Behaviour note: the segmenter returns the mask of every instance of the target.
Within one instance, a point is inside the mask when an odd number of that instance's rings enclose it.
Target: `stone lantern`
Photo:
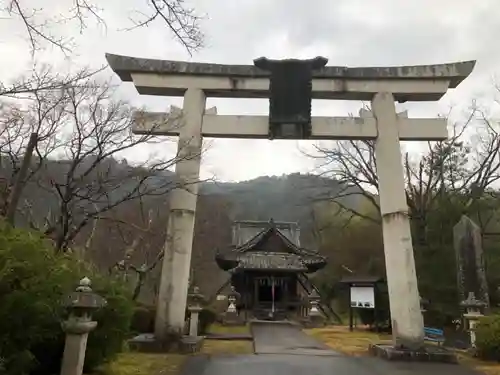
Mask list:
[[[428,307],[429,302],[428,300],[420,296],[419,295],[420,301],[420,308],[422,315],[423,319],[424,317],[424,315],[427,310],[427,305]]]
[[[476,340],[475,328],[480,318],[484,316],[481,312],[482,308],[486,307],[486,303],[477,299],[476,298],[474,292],[469,292],[468,298],[460,303],[461,307],[465,308],[466,312],[463,315],[466,321],[469,331],[470,335],[471,345],[474,349]]]
[[[308,319],[310,326],[315,327],[324,326],[325,322],[325,318],[318,308],[320,301],[320,296],[316,290],[317,289],[313,289],[309,295],[308,298],[310,306],[308,317]]]
[[[90,332],[96,328],[97,322],[92,320],[92,312],[106,305],[106,300],[93,292],[91,288],[91,281],[86,276],[80,282],[76,290],[68,295],[63,302],[64,306],[69,310],[69,316],[67,320],[62,323],[62,328],[66,334],[66,338],[61,370],[61,375],[81,375],[83,370],[87,340]]]
[[[203,308],[202,305],[205,301],[204,296],[200,292],[199,287],[194,286],[191,291],[188,295],[188,310],[190,314],[189,325],[189,336],[198,336],[199,330],[198,328],[199,324],[199,315]]]
[[[320,311],[318,310],[318,306],[320,298],[320,297],[316,290],[314,288],[313,290],[309,295],[309,300],[311,307],[310,306],[309,316],[316,316],[321,315]]]
[[[237,292],[234,286],[231,286],[231,290],[228,294],[228,300],[229,304],[228,307],[227,312],[232,312],[237,313],[236,303],[238,302],[241,296],[239,292]]]
[[[224,315],[224,319],[223,321],[225,325],[238,325],[241,323],[236,306],[239,301],[241,297],[240,293],[236,291],[235,287],[231,285],[231,290],[228,294],[228,302],[229,302],[227,310]]]

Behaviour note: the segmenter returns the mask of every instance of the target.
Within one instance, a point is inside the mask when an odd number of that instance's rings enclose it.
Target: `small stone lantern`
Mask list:
[[[188,294],[188,310],[190,314],[189,325],[189,335],[194,337],[198,336],[199,330],[198,328],[199,324],[199,314],[203,309],[202,305],[205,300],[204,296],[200,292],[199,287],[195,286],[192,289],[191,293]]]
[[[308,299],[311,307],[310,307],[308,316],[309,324],[314,327],[324,326],[325,322],[325,319],[323,315],[320,311],[318,307],[320,302],[320,296],[316,290],[317,289],[313,289],[311,293],[309,294]]]
[[[67,320],[62,323],[62,329],[66,334],[66,338],[61,370],[61,375],[82,375],[87,341],[89,333],[96,328],[97,322],[91,319],[93,311],[103,307],[107,304],[106,300],[93,292],[91,288],[91,282],[89,278],[85,277],[80,282],[76,290],[67,296],[63,302],[64,306],[69,310],[69,316]]]
[[[227,310],[224,316],[223,323],[226,325],[239,325],[240,321],[237,310],[236,305],[239,301],[241,296],[239,292],[237,292],[234,286],[231,286],[231,290],[228,294],[228,302],[229,302]]]
[[[234,313],[238,314],[237,313],[236,303],[238,302],[241,296],[240,293],[237,292],[234,286],[231,286],[231,290],[228,294],[228,300],[229,304],[228,307],[227,312]]]
[[[424,318],[424,315],[427,310],[427,307],[429,303],[427,299],[423,298],[420,296],[419,295],[420,305],[420,311],[421,309],[422,318]]]
[[[475,347],[476,337],[475,332],[475,328],[480,318],[484,316],[481,312],[482,308],[486,307],[486,303],[475,298],[474,292],[469,292],[468,298],[460,303],[461,307],[465,307],[466,311],[463,315],[467,323],[469,329],[471,344],[473,348]]]
[[[320,302],[320,297],[316,290],[314,288],[313,290],[309,295],[309,300],[311,307],[310,306],[309,316],[316,316],[321,315],[320,311],[318,310],[319,300]]]

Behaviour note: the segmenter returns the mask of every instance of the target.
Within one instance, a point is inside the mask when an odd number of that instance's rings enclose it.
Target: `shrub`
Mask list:
[[[355,310],[362,324],[371,326],[374,325],[375,321],[375,317],[374,310],[370,309],[359,308]]]
[[[154,331],[154,327],[155,315],[156,314],[154,306],[139,305],[135,307],[131,322],[131,331],[136,334],[145,333],[150,333]]]
[[[490,360],[500,361],[500,315],[491,315],[481,319],[476,327],[476,352],[479,357],[483,359]]]
[[[107,300],[107,305],[98,311],[93,315],[93,319],[98,322],[97,328],[89,336],[85,361],[85,366],[84,371],[89,372],[103,363],[112,359],[123,350],[124,344],[130,335],[130,324],[132,317],[134,304],[131,298],[130,291],[124,284],[115,279],[110,279],[98,274],[93,274],[93,290]]]
[[[207,333],[209,328],[216,320],[217,316],[216,312],[211,309],[207,308],[205,308],[200,312],[199,319],[199,327],[198,327],[200,336],[201,335],[203,335]]]
[[[362,324],[371,326],[375,326],[376,322],[379,325],[384,325],[390,318],[390,314],[389,310],[378,307],[376,313],[374,309],[357,308],[355,310]],[[374,320],[377,319],[377,322]]]
[[[92,279],[94,290],[108,300],[108,305],[94,315],[99,327],[89,336],[85,366],[86,370],[96,366],[120,351],[124,339],[128,333],[132,308],[126,289],[116,281],[106,279],[95,272],[89,266],[66,255],[56,255],[52,247],[37,233],[11,228],[0,222],[0,354],[5,372],[14,375],[34,374],[39,375],[58,373],[64,345],[64,336],[60,325],[66,314],[61,303],[62,298],[68,293],[74,290],[80,278],[87,276]]]

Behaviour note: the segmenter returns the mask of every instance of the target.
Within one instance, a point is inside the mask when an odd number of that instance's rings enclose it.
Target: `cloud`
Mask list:
[[[439,103],[407,104],[403,106],[414,116],[431,116],[439,112],[447,112],[449,105],[466,106],[470,99],[481,94],[488,96],[491,80],[499,71],[500,63],[500,49],[496,48],[496,39],[500,32],[500,1],[489,0],[473,3],[464,0],[416,1],[380,0],[376,1],[356,0],[318,0],[307,2],[296,0],[249,0],[227,1],[202,0],[192,1],[199,14],[207,16],[201,23],[206,36],[206,47],[191,57],[173,39],[171,34],[162,23],[155,23],[149,27],[129,32],[119,31],[125,27],[133,9],[142,4],[140,0],[106,0],[104,15],[109,24],[107,30],[94,25],[81,36],[75,34],[80,47],[71,61],[73,65],[91,64],[96,66],[105,63],[104,52],[143,57],[236,64],[251,64],[254,57],[265,56],[275,58],[293,57],[306,58],[321,55],[328,57],[330,65],[367,66],[409,65],[440,63],[474,59],[478,60],[476,70],[457,90],[453,90]],[[247,179],[264,174],[276,174],[313,170],[314,162],[305,158],[297,149],[297,142],[236,140],[215,140],[206,156],[203,169],[205,174],[214,173],[223,180]],[[10,22],[8,26],[0,26],[0,47],[3,51],[0,63],[2,78],[20,69],[20,61],[27,60],[26,45],[18,36],[23,34],[20,25]],[[209,105],[217,105],[220,113],[266,113],[268,106],[267,101],[210,99]],[[180,104],[179,99],[138,96],[131,83],[122,84],[121,94],[136,104],[164,111],[172,103]],[[313,115],[340,115],[358,111],[360,102],[313,102]],[[62,7],[68,0],[53,0]],[[54,60],[55,53],[51,52],[45,57]],[[307,142],[301,142],[301,146],[307,147]],[[4,35],[16,35],[8,38]]]

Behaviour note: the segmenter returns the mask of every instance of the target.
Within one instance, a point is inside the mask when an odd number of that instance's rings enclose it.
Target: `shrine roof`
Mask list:
[[[277,228],[273,221],[270,221],[267,227],[245,243],[239,246],[235,246],[216,255],[216,260],[220,268],[227,270],[247,269],[260,270],[264,269],[269,270],[286,270],[300,272],[314,272],[322,268],[326,265],[327,260],[317,252],[303,248],[295,244],[284,234]],[[274,239],[278,240],[274,243],[269,243]]]
[[[265,228],[260,232],[248,241],[240,246],[236,246],[229,251],[240,252],[246,252],[254,250],[259,250],[260,245],[261,246],[273,236],[278,237],[287,248],[291,252],[300,255],[319,255],[316,251],[309,250],[299,246],[293,242],[275,225],[274,221],[271,220],[266,228]]]
[[[132,81],[131,73],[147,73],[169,75],[221,76],[239,78],[270,78],[270,72],[251,65],[234,65],[167,60],[140,58],[106,53],[106,58],[112,70],[124,81]],[[475,60],[460,62],[441,64],[405,66],[373,67],[361,67],[327,66],[313,72],[313,78],[338,79],[437,79],[450,80],[450,88],[455,88],[471,73],[475,65]]]

